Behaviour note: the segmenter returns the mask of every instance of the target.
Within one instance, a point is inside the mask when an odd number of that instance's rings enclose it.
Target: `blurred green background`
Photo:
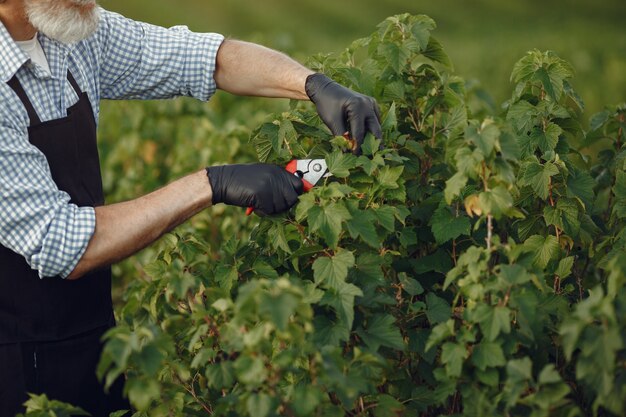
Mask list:
[[[450,56],[458,74],[469,80],[477,80],[500,103],[507,99],[512,87],[508,79],[513,65],[528,49],[552,49],[573,65],[577,74],[574,85],[587,105],[586,116],[601,110],[604,105],[626,100],[626,0],[464,0],[303,0],[299,1],[277,0],[226,0],[218,1],[194,0],[101,0],[103,7],[136,19],[166,26],[185,24],[193,30],[219,32],[231,37],[258,42],[286,52],[301,60],[312,54],[339,51],[355,39],[370,34],[378,23],[390,15],[403,12],[426,14],[434,18],[439,26],[434,33]]]

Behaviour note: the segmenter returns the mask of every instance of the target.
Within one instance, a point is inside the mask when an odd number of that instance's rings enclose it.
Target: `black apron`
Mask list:
[[[102,347],[100,336],[114,324],[111,296],[111,273],[109,268],[99,270],[72,281],[56,277],[39,278],[37,271],[31,269],[22,256],[0,245],[0,417],[11,416],[21,411],[21,404],[27,399],[26,392],[45,393],[51,398],[81,406],[94,416],[108,416],[108,412],[128,408],[127,403],[121,400],[121,379],[109,396],[105,396],[95,376],[95,371]],[[8,83],[23,103],[30,117],[29,141],[46,155],[53,179],[59,189],[69,193],[72,203],[82,207],[104,205],[104,200],[97,144],[96,124],[88,94],[82,91],[68,70],[68,79],[80,100],[68,109],[66,117],[45,122],[41,121],[16,76]]]

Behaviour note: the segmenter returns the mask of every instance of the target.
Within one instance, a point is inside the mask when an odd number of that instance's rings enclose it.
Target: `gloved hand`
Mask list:
[[[364,137],[368,130],[376,137],[380,139],[382,136],[379,110],[375,100],[371,97],[357,93],[341,85],[319,72],[308,76],[305,83],[305,90],[310,99],[314,103],[321,118],[335,136],[339,136],[349,133],[351,137],[356,143],[353,150],[354,154],[360,154]]]
[[[206,168],[208,178],[211,185],[213,194],[212,199],[213,204],[223,203],[243,207],[253,207],[256,213],[262,215],[271,215],[286,211],[296,203],[299,195],[303,192],[303,183],[301,179],[278,165],[260,164],[214,166]]]

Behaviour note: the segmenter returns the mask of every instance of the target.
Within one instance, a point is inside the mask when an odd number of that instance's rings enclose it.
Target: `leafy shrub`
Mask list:
[[[108,383],[124,372],[127,376],[126,390],[139,415],[204,415],[295,416],[394,415],[533,416],[622,415],[626,412],[626,231],[626,152],[623,147],[626,105],[610,108],[592,118],[589,131],[583,131],[580,115],[583,104],[571,86],[572,68],[552,52],[531,51],[515,65],[511,78],[516,88],[500,115],[471,114],[467,103],[481,101],[468,93],[463,80],[452,74],[448,57],[431,33],[435,23],[426,16],[397,15],[386,19],[370,37],[356,41],[340,55],[314,57],[311,66],[380,101],[384,140],[367,137],[360,157],[345,153],[345,138],[328,136],[310,105],[298,103],[254,131],[251,139],[260,160],[283,164],[293,158],[325,158],[334,176],[302,197],[293,212],[286,216],[247,220],[256,224],[247,240],[235,235],[215,252],[210,235],[195,233],[169,234],[161,243],[159,256],[144,269],[149,276],[129,283],[118,327],[110,331],[98,372]],[[241,215],[234,207],[224,214]],[[598,155],[582,152],[592,147]]]

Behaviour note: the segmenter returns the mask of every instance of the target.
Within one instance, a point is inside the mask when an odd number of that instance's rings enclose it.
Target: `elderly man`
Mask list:
[[[374,100],[345,88],[321,74],[316,74],[281,53],[253,44],[225,39],[219,34],[194,34],[184,27],[166,29],[133,21],[100,8],[94,0],[0,0],[0,416],[11,416],[20,411],[27,392],[44,392],[53,398],[79,405],[96,417],[126,406],[119,383],[105,395],[94,374],[101,350],[100,336],[114,324],[110,292],[111,279],[109,265],[142,249],[166,232],[212,204],[223,203],[245,207],[252,206],[260,214],[280,213],[293,206],[302,190],[302,181],[277,166],[260,164],[211,167],[197,171],[149,194],[128,202],[104,205],[96,138],[100,99],[149,99],[191,96],[207,101],[217,88],[239,95],[309,99],[314,102],[323,121],[335,135],[350,133],[359,147],[367,130],[380,137],[379,116]]]

